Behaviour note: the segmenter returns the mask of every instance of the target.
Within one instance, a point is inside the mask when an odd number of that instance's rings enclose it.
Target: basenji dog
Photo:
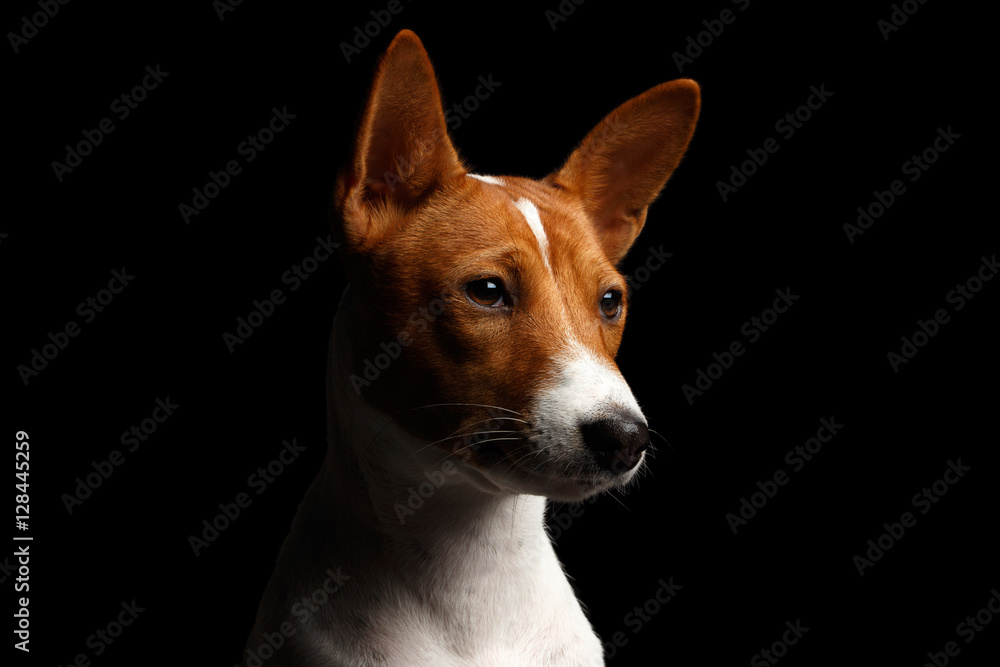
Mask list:
[[[627,282],[616,268],[643,227],[648,209],[680,161],[692,136],[700,106],[700,89],[692,80],[675,80],[654,87],[616,108],[590,132],[561,168],[542,179],[471,174],[449,139],[439,88],[427,53],[415,34],[404,30],[394,38],[375,71],[350,158],[336,178],[330,216],[350,285],[341,299],[331,338],[328,372],[328,453],[295,518],[260,606],[244,658],[245,666],[603,666],[603,649],[555,553],[544,523],[547,498],[573,502],[629,483],[643,465],[650,442],[646,419],[615,362],[629,304]]]

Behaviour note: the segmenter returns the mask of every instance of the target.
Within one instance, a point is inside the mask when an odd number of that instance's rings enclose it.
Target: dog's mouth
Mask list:
[[[557,500],[571,502],[581,500],[612,487],[625,485],[642,463],[637,464],[629,470],[614,471],[601,468],[585,448],[568,444],[541,443],[531,433],[517,432],[485,438],[470,442],[460,438],[451,442],[452,454],[474,470],[475,476],[480,483],[490,485],[492,490],[499,492],[523,493],[544,496]]]

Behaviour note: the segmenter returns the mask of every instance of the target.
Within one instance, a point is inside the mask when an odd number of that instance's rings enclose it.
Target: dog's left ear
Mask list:
[[[680,161],[693,134],[700,107],[700,88],[691,79],[680,79],[659,85],[624,103],[608,115],[587,135],[562,168],[546,179],[570,191],[583,201],[608,258],[616,265],[622,260],[643,227],[648,207],[653,202]]]

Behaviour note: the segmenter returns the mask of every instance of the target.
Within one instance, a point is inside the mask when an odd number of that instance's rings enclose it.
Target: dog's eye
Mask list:
[[[609,319],[613,319],[618,316],[621,311],[621,292],[617,290],[610,290],[605,293],[600,302],[600,308],[603,316]]]
[[[504,300],[504,291],[502,282],[498,279],[494,278],[485,278],[470,282],[466,286],[466,290],[467,294],[472,301],[479,305],[487,307],[499,307],[505,305]]]

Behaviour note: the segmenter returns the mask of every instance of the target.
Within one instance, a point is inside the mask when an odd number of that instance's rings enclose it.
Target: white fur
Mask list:
[[[493,176],[468,173],[467,176],[474,178],[486,183],[503,186],[505,185],[505,182],[500,178]]]
[[[550,273],[554,275],[549,260],[548,239],[541,221],[538,210],[534,203],[524,197],[515,202],[515,207],[522,213],[535,236],[546,266]]]
[[[567,347],[556,359],[557,374],[553,383],[538,394],[533,410],[536,428],[545,434],[545,438],[537,442],[538,446],[552,452],[555,458],[570,456],[583,447],[579,433],[579,424],[591,421],[625,415],[646,423],[642,412],[630,388],[617,368],[593,353],[572,337]],[[626,484],[641,467],[645,454],[639,463],[623,477],[614,480],[616,484]]]
[[[388,417],[362,402],[349,382],[351,349],[348,332],[354,330],[352,298],[348,289],[337,313],[331,345],[331,367],[328,379],[331,448],[323,468],[304,499],[263,600],[247,649],[255,650],[289,618],[294,631],[266,666],[510,667],[518,664],[545,667],[596,667],[604,664],[601,646],[569,584],[544,527],[545,497],[508,493],[484,494],[478,482],[483,474],[460,462],[451,474],[440,473],[446,453],[408,435]],[[292,601],[314,595],[328,571],[339,569],[348,577],[342,587],[304,621],[297,616]],[[401,524],[397,504],[405,507],[410,491],[438,478],[435,471],[445,478]],[[358,472],[342,469],[349,457],[339,458],[343,447],[355,454]]]

